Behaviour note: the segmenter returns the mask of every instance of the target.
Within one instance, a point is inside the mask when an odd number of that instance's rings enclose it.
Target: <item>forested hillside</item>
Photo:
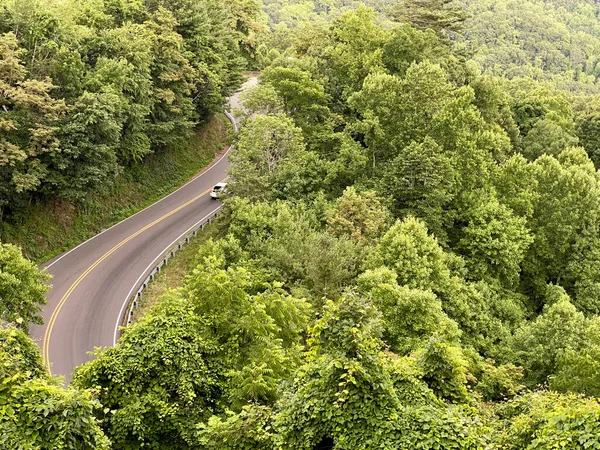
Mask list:
[[[512,77],[500,63],[487,72],[473,62],[454,33],[466,25],[463,12],[442,0],[408,0],[384,16],[367,6],[335,5],[335,14],[303,25],[275,25],[257,49],[256,63],[264,65],[258,86],[244,93],[243,123],[231,156],[230,182],[218,237],[203,244],[182,286],[164,295],[148,314],[126,330],[115,348],[95,350],[96,358],[77,369],[71,388],[63,389],[44,371],[37,351],[23,332],[8,326],[0,332],[0,375],[0,443],[10,448],[214,449],[219,450],[493,449],[536,450],[600,448],[600,192],[597,98],[580,90],[577,96],[539,77]],[[0,267],[19,267],[0,279],[0,297],[26,304],[15,280],[24,279],[35,297],[43,294],[43,277],[11,247],[0,248]],[[2,319],[23,329],[37,316],[35,299],[22,311],[6,308]],[[570,68],[559,67],[541,77],[548,80]]]
[[[242,70],[246,65],[239,48],[252,52],[251,34],[255,16],[261,17],[260,7],[243,9],[235,2],[223,2],[219,0],[196,1],[4,0],[0,4],[0,70],[1,98],[0,121],[2,132],[0,147],[0,220],[9,220],[32,202],[56,197],[81,202],[91,193],[106,192],[123,169],[142,163],[148,155],[186,140],[195,126],[221,107],[226,98],[240,83]]]
[[[600,74],[600,20],[599,22],[600,6],[595,0],[566,1],[562,0],[528,0],[524,1],[508,0],[456,0],[455,4],[465,9],[469,17],[464,24],[462,35],[453,36],[474,55],[474,60],[488,73],[512,78],[522,76],[553,80],[565,89],[597,91]]]

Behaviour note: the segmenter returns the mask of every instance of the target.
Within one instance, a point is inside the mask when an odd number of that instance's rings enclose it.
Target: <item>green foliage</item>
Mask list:
[[[550,286],[548,292],[550,298],[556,298],[552,304],[546,306],[543,313],[533,322],[525,324],[517,330],[512,340],[512,345],[515,361],[525,369],[525,383],[532,387],[546,382],[548,377],[555,372],[563,351],[571,349],[583,349],[586,338],[585,321],[583,314],[576,309],[569,301],[568,297],[560,287]]]
[[[66,448],[80,450],[106,450],[110,448],[109,441],[99,427],[100,422],[94,415],[94,411],[101,406],[92,396],[90,392],[71,388],[65,389],[59,386],[57,381],[49,376],[42,362],[41,355],[35,343],[21,331],[10,327],[1,327],[0,332],[0,374],[2,378],[0,386],[0,447],[15,449],[47,449]]]
[[[418,144],[414,142],[402,149],[394,159],[385,165],[381,179],[379,191],[386,195],[391,203],[393,212],[400,217],[413,216],[423,219],[438,238],[444,237],[449,218],[445,210],[454,196],[454,189],[456,182],[456,175],[453,169],[451,160],[445,155],[439,145],[430,138],[426,138],[423,143]]]
[[[227,412],[225,417],[212,416],[206,425],[202,426],[200,432],[200,442],[204,448],[211,450],[256,450],[273,448],[273,433],[270,426],[271,416],[271,409],[264,406],[251,405],[243,407],[240,413]]]
[[[597,399],[587,399],[573,395],[565,396],[554,393],[543,391],[522,396],[500,407],[498,413],[501,420],[496,431],[492,448],[513,449],[571,449],[594,448],[600,445],[597,429],[599,425],[600,415],[600,406]]]
[[[305,130],[325,120],[329,114],[329,110],[327,106],[328,100],[322,85],[311,79],[311,73],[294,67],[281,67],[271,66],[265,70],[261,78],[273,87],[283,102],[284,110],[287,114],[294,118],[297,125]]]
[[[103,419],[103,427],[111,437],[113,448],[134,449],[149,446],[156,448],[175,446],[179,448],[193,448],[196,442],[195,425],[205,419],[211,412],[219,390],[217,372],[206,361],[207,357],[218,350],[217,343],[199,333],[202,322],[199,317],[191,313],[192,307],[189,302],[171,293],[160,305],[124,334],[118,347],[96,351],[96,358],[80,367],[74,375],[74,385],[94,389],[102,406],[96,413]]]
[[[47,302],[44,294],[51,288],[46,283],[52,277],[44,271],[39,270],[36,265],[24,258],[19,248],[13,245],[0,243],[0,320],[13,324],[28,333],[30,323],[43,324],[41,314],[42,308]]]
[[[283,398],[279,407],[281,411],[275,419],[276,444],[283,448],[312,449],[325,438],[332,438],[339,449],[364,448],[381,444],[391,429],[392,422],[399,419],[399,403],[390,378],[384,367],[384,358],[380,352],[381,344],[378,338],[381,332],[376,310],[357,296],[350,293],[338,302],[330,302],[325,307],[323,317],[317,321],[311,331],[310,349],[311,355],[308,364],[300,370],[288,395]]]
[[[350,187],[345,190],[343,194],[336,202],[334,209],[330,210],[327,217],[328,230],[336,236],[347,235],[356,240],[366,239],[373,240],[381,236],[383,230],[385,229],[388,216],[386,211],[377,198],[374,192],[357,193],[354,187]]]
[[[321,170],[317,156],[313,153],[306,151],[300,128],[296,127],[291,119],[283,115],[275,116],[259,116],[241,130],[238,142],[231,155],[233,167],[230,172],[232,180],[232,193],[242,197],[250,197],[260,200],[272,200],[278,198],[297,198],[314,190],[313,185],[318,185]]]
[[[150,153],[164,151],[175,143],[189,138],[190,130],[221,106],[225,98],[241,81],[241,61],[238,41],[249,33],[248,25],[259,13],[259,3],[224,4],[217,0],[165,2],[70,0],[63,2],[36,0],[17,2],[3,1],[0,19],[0,84],[2,88],[0,120],[3,136],[0,146],[0,218],[15,222],[23,211],[29,209],[32,201],[62,198],[86,203],[91,192],[107,191],[124,168],[130,168],[145,162]]]
[[[476,279],[497,279],[510,288],[519,283],[520,270],[525,254],[533,240],[526,226],[526,219],[519,217],[515,217],[509,208],[502,205],[494,199],[477,207],[468,214],[468,224],[462,231],[463,235],[457,247],[458,251],[464,253],[467,257],[467,265],[470,275]]]
[[[10,326],[0,328],[0,360],[2,364],[0,367],[0,373],[3,379],[7,379],[16,375],[21,374],[32,378],[41,377],[46,375],[46,369],[43,363],[40,351],[33,340],[29,339],[25,333],[16,328]]]
[[[449,278],[450,274],[446,261],[447,257],[433,236],[429,235],[423,221],[410,217],[402,221],[397,221],[381,239],[371,255],[367,265],[372,268],[384,265],[393,270],[397,276],[398,285],[405,285],[409,287],[425,289],[437,289]]]
[[[223,267],[223,261],[219,262],[214,254],[205,256],[184,287],[184,292],[193,305],[195,316],[208,325],[205,332],[220,347],[213,364],[220,367],[226,379],[224,388],[228,403],[236,409],[249,402],[272,404],[276,398],[277,386],[299,364],[302,345],[298,340],[305,328],[310,308],[306,300],[294,298],[286,293],[279,284],[268,285],[263,282],[259,274],[255,274],[242,267]]]
[[[365,250],[362,244],[346,236],[337,237],[316,228],[317,219],[301,207],[293,207],[288,203],[279,201],[273,204],[262,202],[253,205],[248,201],[237,201],[232,204],[233,210],[229,230],[252,254],[258,266],[266,269],[271,279],[284,282],[289,287],[299,292],[301,296],[310,296],[317,302],[324,296],[337,296],[349,285],[358,274]]]
[[[375,23],[376,13],[362,5],[354,11],[347,13],[333,21],[330,31],[330,38],[329,45],[324,49],[331,93],[334,97],[342,99],[346,98],[352,93],[360,90],[363,82],[370,72],[376,71],[383,66],[382,57],[383,53],[382,46],[388,39],[388,32]]]
[[[456,339],[458,332],[457,325],[447,317],[443,311],[441,302],[431,291],[415,289],[399,286],[396,280],[397,274],[386,268],[381,268],[374,270],[369,270],[359,276],[358,281],[359,288],[374,304],[382,312],[385,341],[395,353],[406,354],[416,349],[426,343],[429,337],[437,333],[446,335],[449,339]]]
[[[466,387],[468,371],[467,370],[467,362],[462,353],[460,348],[450,345],[438,336],[434,336],[429,339],[422,352],[419,353],[418,360],[423,372],[423,379],[440,398],[453,402],[460,403],[464,403],[468,401],[468,395]]]

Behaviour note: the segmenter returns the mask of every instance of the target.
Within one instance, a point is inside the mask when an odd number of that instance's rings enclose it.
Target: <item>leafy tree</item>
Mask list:
[[[595,163],[597,168],[600,163],[600,148],[599,144],[600,140],[599,138],[600,126],[600,114],[593,112],[588,112],[583,114],[578,118],[576,131],[579,141],[588,154],[591,160]]]
[[[429,132],[431,118],[437,114],[446,102],[450,100],[452,90],[447,78],[447,74],[438,66],[427,61],[417,64],[413,64],[408,68],[404,79],[381,73],[370,74],[365,80],[361,91],[349,99],[349,103],[359,111],[364,118],[360,128],[365,134],[366,141],[373,153],[373,166],[380,159],[385,161],[395,154],[394,148],[402,148],[414,141],[420,142]],[[379,154],[377,159],[375,153]]]
[[[499,421],[493,437],[493,448],[520,449],[527,448],[553,449],[560,448],[569,449],[592,448],[599,444],[598,435],[595,431],[600,421],[598,399],[584,398],[573,395],[562,395],[555,393],[541,391],[524,395],[498,408]]]
[[[535,203],[535,210],[529,226],[535,239],[528,251],[523,267],[528,284],[533,288],[538,297],[542,296],[547,282],[560,283],[568,274],[565,269],[578,241],[585,235],[587,229],[595,223],[599,200],[596,174],[593,164],[582,149],[569,149],[560,154],[558,159],[547,156],[541,157],[533,163],[534,176],[537,181],[539,197]]]
[[[300,128],[295,127],[291,119],[282,115],[276,116],[258,116],[241,130],[238,143],[232,153],[231,158],[233,167],[230,172],[232,180],[232,192],[237,195],[259,199],[265,199],[297,197],[315,189],[311,186],[319,183],[319,175],[320,169],[316,155],[306,151]]]
[[[368,172],[369,160],[368,149],[364,148],[360,143],[355,141],[348,133],[338,133],[334,136],[339,139],[331,147],[333,153],[330,157],[326,168],[327,172],[324,184],[335,194],[341,194],[345,188],[352,185],[365,176]]]
[[[337,201],[334,207],[329,213],[327,219],[329,231],[336,236],[347,235],[354,239],[359,240],[364,239],[371,240],[375,239],[381,235],[385,228],[387,219],[387,212],[377,198],[374,192],[357,193],[354,187],[348,187]]]
[[[281,113],[284,108],[283,101],[280,97],[278,91],[270,84],[261,82],[260,84],[241,93],[241,102],[244,109],[243,114],[250,116],[257,114],[265,115]]]
[[[415,216],[425,221],[428,226],[439,239],[445,240],[445,230],[452,218],[447,209],[455,194],[456,176],[450,159],[433,139],[427,137],[423,142],[418,144],[414,142],[401,150],[397,156],[385,166],[378,189],[391,200],[392,210],[397,217]]]
[[[394,271],[397,276],[397,281],[399,285],[422,289],[438,289],[448,281],[450,273],[447,263],[447,257],[434,237],[428,234],[427,229],[423,222],[417,219],[410,217],[402,221],[397,221],[380,240],[377,246],[371,254],[367,263],[367,267],[374,268],[384,265]]]
[[[559,286],[550,286],[548,296],[556,302],[546,306],[543,313],[534,321],[524,325],[516,332],[512,341],[512,346],[514,353],[514,361],[524,368],[526,384],[531,387],[545,383],[550,375],[556,372],[561,353],[568,349],[581,349],[586,338],[584,316],[570,303],[569,298]]]
[[[468,214],[468,225],[462,229],[463,236],[458,244],[457,249],[467,255],[467,266],[471,276],[475,279],[485,279],[490,277],[499,280],[507,286],[512,287],[518,284],[522,262],[529,247],[533,240],[526,226],[526,219],[514,216],[510,209],[498,203],[494,198],[480,206]]]
[[[77,386],[96,390],[102,407],[96,412],[102,419],[102,426],[111,439],[114,448],[132,449],[145,447],[162,448],[175,445],[180,448],[192,448],[196,445],[195,426],[209,416],[220,392],[216,368],[209,366],[206,359],[218,349],[217,343],[200,333],[201,321],[199,317],[190,313],[191,306],[189,302],[171,294],[154,309],[125,333],[117,347],[96,351],[95,359],[79,367],[72,381]]]
[[[0,36],[0,53],[2,57],[0,64],[0,80],[2,111],[0,111],[0,127],[3,131],[3,136],[0,142],[0,187],[3,207],[23,193],[34,191],[39,188],[47,173],[45,161],[52,158],[61,149],[56,133],[58,121],[65,109],[64,102],[53,99],[50,94],[53,86],[50,80],[38,80],[29,78],[21,60],[24,51],[18,48],[18,40],[12,32]]]
[[[320,301],[322,297],[338,295],[351,284],[359,272],[364,256],[364,246],[346,236],[336,237],[328,233],[316,229],[317,218],[300,207],[293,208],[289,203],[280,201],[274,203],[262,202],[252,205],[249,200],[235,202],[229,230],[254,256],[259,262],[259,266],[268,268],[272,280],[284,282],[288,286],[298,289],[299,295],[312,297]]]
[[[100,405],[92,396],[90,392],[71,388],[65,389],[59,386],[58,380],[49,377],[36,344],[21,331],[11,327],[0,327],[0,374],[3,381],[0,387],[0,445],[5,448],[26,449],[32,448],[43,449],[67,448],[79,450],[106,450],[110,448],[109,441],[102,432],[94,412]]]
[[[231,14],[232,28],[237,32],[239,45],[244,55],[249,60],[249,64],[256,63],[256,54],[259,36],[267,30],[266,17],[262,10],[263,6],[263,2],[259,0],[239,0],[237,1],[224,3],[224,6],[229,7]]]
[[[329,110],[327,106],[328,100],[322,85],[313,80],[310,73],[301,69],[292,67],[280,67],[272,66],[263,73],[262,78],[276,90],[284,105],[284,111],[289,115],[295,119],[296,124],[304,130],[307,130],[319,123],[324,121],[329,116]]]
[[[391,422],[398,418],[399,404],[391,379],[386,372],[379,338],[381,330],[376,309],[355,295],[349,294],[337,302],[329,302],[325,307],[323,317],[315,323],[311,330],[309,361],[297,375],[292,388],[279,406],[279,412],[274,421],[276,444],[285,448],[312,449],[327,437],[335,442],[334,448],[364,448],[374,445],[380,445],[391,430]]]
[[[419,63],[425,60],[436,61],[448,56],[449,52],[449,48],[443,44],[439,37],[434,30],[430,29],[421,30],[408,24],[402,24],[394,29],[394,33],[391,38],[387,41],[383,47],[383,62],[388,70],[395,75],[404,76],[408,68],[414,63]]]
[[[327,63],[326,70],[329,76],[329,93],[335,98],[343,99],[360,90],[363,81],[369,73],[376,71],[382,67],[382,45],[388,40],[388,33],[375,23],[377,13],[361,5],[355,11],[347,13],[334,20],[331,26],[329,44],[325,49],[325,55]]]
[[[549,385],[552,390],[563,392],[569,392],[582,393],[589,396],[599,397],[600,393],[598,386],[599,367],[598,366],[598,357],[600,350],[599,342],[600,334],[598,315],[586,322],[585,339],[585,344],[578,348],[567,347],[558,354],[557,359],[557,370],[550,376]]]
[[[464,403],[468,401],[468,393],[466,388],[468,371],[467,370],[468,364],[459,347],[450,345],[438,336],[434,336],[429,339],[422,352],[419,353],[418,360],[423,372],[423,379],[438,396],[449,401],[459,403]]]
[[[154,15],[154,20],[147,25],[154,34],[155,56],[151,69],[153,82],[154,105],[150,118],[151,123],[149,131],[149,137],[154,144],[164,145],[171,143],[174,139],[179,138],[192,128],[195,119],[192,95],[197,74],[183,52],[184,38],[176,32],[178,24],[174,16],[165,9],[159,8]]]
[[[51,277],[44,271],[39,270],[35,265],[23,257],[20,249],[12,244],[0,244],[0,319],[13,324],[28,333],[30,323],[43,324],[41,314],[42,308],[47,302],[45,294],[50,288],[46,283]]]
[[[192,276],[188,279],[184,288],[186,296],[190,298],[196,317],[207,325],[202,334],[219,345],[210,366],[221,368],[223,394],[230,405],[237,410],[249,402],[272,404],[276,398],[277,386],[299,363],[302,346],[299,337],[305,328],[309,310],[306,300],[293,297],[287,294],[277,282],[272,285],[264,283],[261,276],[243,267],[232,266],[224,269],[221,262],[215,260],[214,255],[206,255]]]
[[[398,285],[395,273],[385,267],[374,270],[368,270],[359,276],[358,283],[360,291],[366,295],[382,313],[384,330],[384,340],[396,354],[406,354],[424,345],[429,337],[437,333],[444,334],[450,339],[456,339],[459,332],[455,323],[449,319],[443,311],[441,302],[431,291],[412,289]]]

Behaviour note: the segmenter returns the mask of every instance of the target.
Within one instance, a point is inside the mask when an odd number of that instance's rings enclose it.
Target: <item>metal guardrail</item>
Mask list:
[[[147,289],[149,285],[161,271],[164,266],[168,265],[168,261],[186,244],[209,224],[217,217],[222,207],[222,206],[203,218],[190,229],[187,230],[184,237],[179,237],[175,243],[171,245],[169,250],[163,252],[162,256],[156,259],[157,263],[145,279],[139,285],[134,287],[134,291],[136,287],[138,288],[134,296],[128,295],[129,306],[126,313],[121,320],[121,326],[130,325],[133,321],[135,312],[142,298],[143,291]],[[237,123],[233,115],[226,111],[223,112],[232,124],[234,132],[238,131]],[[118,337],[115,330],[115,342]],[[229,151],[234,147],[231,145],[228,150]]]

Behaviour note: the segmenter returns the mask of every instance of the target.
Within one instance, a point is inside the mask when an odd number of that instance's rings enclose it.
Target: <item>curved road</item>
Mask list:
[[[48,302],[43,312],[45,326],[32,326],[31,334],[42,350],[43,357],[54,375],[64,376],[68,384],[74,368],[92,358],[88,353],[95,348],[114,345],[124,312],[124,306],[136,284],[149,273],[155,262],[159,258],[201,220],[215,213],[222,206],[208,196],[212,186],[225,178],[229,167],[229,161],[226,153],[205,171],[165,198],[43,265],[53,275],[51,291],[47,294]],[[229,100],[233,108],[239,107],[237,93]],[[257,79],[251,78],[243,87],[254,85]]]

